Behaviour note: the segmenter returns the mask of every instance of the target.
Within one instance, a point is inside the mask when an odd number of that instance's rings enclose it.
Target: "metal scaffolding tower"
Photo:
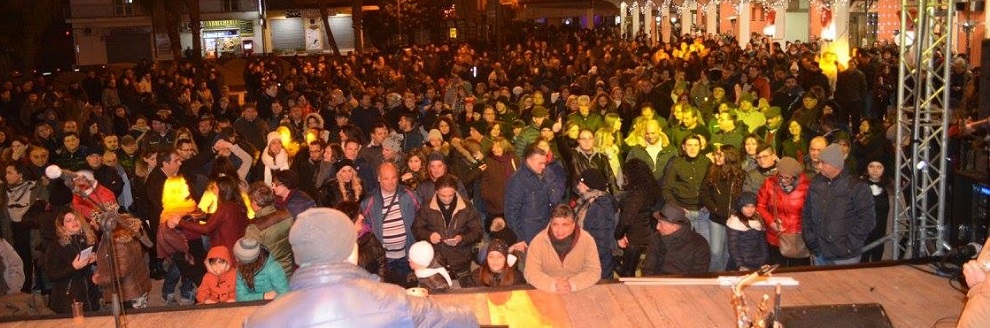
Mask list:
[[[898,35],[900,53],[898,74],[899,78],[897,97],[897,129],[894,219],[893,233],[889,237],[894,241],[893,254],[895,259],[910,258],[941,254],[950,247],[947,243],[945,214],[947,175],[952,166],[947,164],[946,152],[948,123],[952,117],[947,108],[949,104],[949,80],[954,38],[954,19],[955,13],[953,0],[902,0],[901,29]],[[910,17],[915,9],[917,17]]]

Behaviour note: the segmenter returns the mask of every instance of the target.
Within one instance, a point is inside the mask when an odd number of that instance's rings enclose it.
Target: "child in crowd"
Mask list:
[[[238,259],[236,286],[236,298],[238,302],[244,301],[271,300],[277,296],[288,292],[289,287],[287,278],[281,266],[270,256],[268,251],[256,239],[244,237],[240,239],[234,247],[234,256]]]
[[[439,258],[435,256],[433,246],[427,241],[419,241],[411,246],[409,250],[409,262],[419,286],[427,289],[430,293],[434,293],[438,291],[444,291],[452,287],[453,282],[447,270],[444,266]]]
[[[517,257],[509,252],[509,244],[501,239],[493,239],[482,251],[479,257],[481,265],[471,273],[468,279],[462,279],[462,287],[502,287],[524,285],[526,284],[524,276],[515,265],[517,261]]]
[[[236,288],[237,272],[233,265],[233,262],[229,250],[224,246],[215,246],[209,250],[205,264],[207,271],[198,289],[197,296],[197,303],[204,304],[208,304],[232,302],[236,302]]]
[[[759,215],[756,211],[757,196],[751,192],[742,192],[738,198],[736,204],[736,213],[730,216],[727,221],[728,231],[728,250],[730,254],[730,263],[734,263],[742,271],[746,271],[758,269],[763,265],[768,263],[769,258],[766,237],[766,233]]]

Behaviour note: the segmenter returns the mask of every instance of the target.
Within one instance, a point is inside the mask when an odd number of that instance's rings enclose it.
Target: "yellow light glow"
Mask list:
[[[283,147],[286,151],[289,157],[289,158],[293,158],[298,152],[300,148],[298,143],[293,142],[291,131],[285,126],[280,126],[275,130],[280,134]]]
[[[210,186],[203,194],[198,205],[199,209],[205,213],[212,214],[216,212],[218,197],[216,193],[216,185],[212,182]],[[255,214],[250,205],[250,200],[247,194],[241,191],[241,196],[247,210],[247,216],[249,219],[253,219]]]
[[[190,197],[190,192],[187,184],[184,178],[180,176],[169,178],[165,181],[162,198],[163,212],[174,213],[180,213],[184,214],[192,211],[196,208],[196,204]]]

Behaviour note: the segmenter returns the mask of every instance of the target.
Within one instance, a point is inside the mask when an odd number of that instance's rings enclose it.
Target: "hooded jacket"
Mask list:
[[[768,247],[762,221],[757,214],[744,223],[738,215],[732,215],[727,221],[727,227],[728,249],[730,256],[738,266],[747,268],[751,270],[756,269],[767,263],[769,258]]]
[[[236,283],[237,273],[236,268],[229,251],[225,246],[215,246],[210,249],[207,255],[207,260],[212,259],[221,259],[227,261],[229,264],[228,270],[222,273],[212,271],[211,267],[207,265],[207,274],[205,274],[201,283],[199,286],[196,297],[197,303],[202,303],[209,299],[219,303],[228,302],[236,299]]]
[[[775,247],[779,247],[779,233],[802,233],[802,213],[810,184],[806,176],[801,174],[797,185],[791,193],[785,193],[779,183],[779,176],[775,175],[768,178],[758,193],[757,210],[764,223],[768,243]],[[782,228],[779,232],[775,222],[778,218],[781,222]]]

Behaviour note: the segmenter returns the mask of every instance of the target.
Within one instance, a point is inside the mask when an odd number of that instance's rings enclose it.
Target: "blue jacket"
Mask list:
[[[255,274],[254,289],[250,289],[240,273],[237,274],[236,285],[236,298],[238,302],[260,300],[264,299],[264,293],[274,291],[281,295],[289,291],[289,286],[288,280],[280,264],[274,260],[274,257],[269,256],[260,271]]]
[[[286,210],[291,213],[293,217],[294,217],[308,209],[316,207],[316,203],[310,196],[300,189],[295,189],[290,192],[287,198],[282,202],[276,202],[276,208]]]
[[[295,271],[292,279],[290,292],[259,308],[246,318],[243,326],[248,328],[263,327],[473,327],[479,326],[476,318],[470,309],[460,305],[440,305],[424,297],[407,296],[405,290],[398,286],[379,282],[377,277],[350,263],[336,263],[302,267]]]
[[[509,179],[505,191],[505,219],[511,229],[516,233],[520,240],[529,243],[541,231],[548,226],[551,208],[559,202],[560,198],[554,198],[551,185],[550,166],[548,166],[543,177],[538,176],[528,165],[522,165]]]
[[[407,242],[406,249],[415,242],[412,225],[417,212],[421,206],[421,202],[416,193],[402,186],[398,186],[396,192],[399,198],[395,206],[399,206],[406,231]],[[361,203],[361,211],[375,236],[381,241],[381,237],[383,234],[383,221],[382,212],[385,206],[382,195],[380,189],[376,189],[369,194]]]
[[[617,202],[611,194],[605,193],[595,198],[587,207],[583,221],[582,228],[590,234],[596,242],[600,255],[606,250],[609,257],[613,253],[611,252],[618,249],[617,241],[614,235],[617,224],[618,216]]]

